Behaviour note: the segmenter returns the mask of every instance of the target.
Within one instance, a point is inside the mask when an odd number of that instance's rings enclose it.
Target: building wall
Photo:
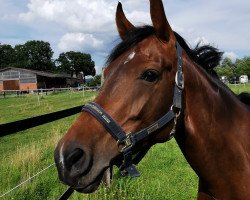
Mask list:
[[[36,90],[37,88],[37,84],[35,83],[28,83],[24,84],[20,84],[19,86],[20,88],[18,89],[23,90]],[[3,89],[3,85],[4,84],[0,83],[0,90],[1,92],[4,88]]]
[[[3,89],[6,90],[19,90],[20,89],[19,84],[20,86],[20,81],[15,79],[13,80],[7,80],[3,81]]]
[[[37,89],[37,83],[36,74],[35,74],[31,72],[24,71],[14,68],[15,69],[10,68],[10,69],[3,71],[0,72],[0,90],[33,90]]]
[[[36,90],[37,88],[37,84],[35,83],[21,83],[20,86],[20,90]]]
[[[29,70],[24,70],[17,68],[7,68],[1,71],[0,69],[0,90],[6,90],[6,88],[11,88],[8,90],[17,90],[17,88],[11,87],[8,86],[8,82],[12,82],[13,81],[18,80],[18,89],[21,90],[34,90],[39,89],[62,88],[70,86],[72,87],[76,87],[81,83],[81,79],[74,78],[70,78],[66,76],[56,76],[53,74],[49,73],[45,73]]]

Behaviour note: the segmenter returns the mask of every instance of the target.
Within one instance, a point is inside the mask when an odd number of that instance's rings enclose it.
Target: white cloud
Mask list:
[[[199,37],[195,39],[194,40],[195,45],[199,43],[201,45],[206,45],[210,44],[208,40],[209,39],[207,39],[203,36],[201,37]]]
[[[245,33],[249,32],[250,28],[250,23],[248,23],[250,19],[250,14],[249,10],[250,6],[250,1],[244,0],[237,1],[233,0],[224,1],[212,0],[208,1],[204,0],[180,1],[178,3],[173,0],[168,0],[165,6],[169,18],[170,23],[174,23],[175,26],[181,27],[185,31],[181,31],[181,33],[188,41],[192,41],[196,38],[204,36],[210,43],[215,44],[218,48],[229,51],[231,50],[235,51],[240,49],[245,50],[249,49],[248,41],[250,40],[250,35]],[[173,9],[174,6],[177,9]]]
[[[74,33],[68,33],[61,37],[59,44],[58,43],[58,48],[62,51],[78,50],[78,51],[82,50],[89,51],[92,49],[98,50],[99,49],[103,47],[103,43],[102,41],[95,38],[92,34]]]
[[[227,58],[225,57],[230,58],[234,63],[238,57],[239,56],[235,53],[231,51],[232,52],[224,52],[223,57],[225,58]]]
[[[98,66],[102,66],[104,62],[105,56],[112,47],[117,37],[117,33],[115,23],[115,12],[117,1],[113,0],[25,0],[14,0],[8,1],[4,0],[0,0],[0,35],[1,41],[14,41],[10,44],[14,44],[17,41],[26,41],[32,39],[42,39],[48,41],[52,44],[57,56],[61,51],[72,50],[81,50],[92,54],[95,59]],[[179,0],[163,0],[167,17],[174,30],[181,34],[192,46],[196,45],[197,41],[201,39],[206,43],[210,43],[223,51],[229,52],[231,57],[236,57],[232,52],[240,56],[249,54],[250,50],[249,44],[250,38],[250,34],[246,34],[250,31],[250,11],[250,0],[241,0],[237,1],[233,0],[222,1],[214,0],[191,0],[187,1]],[[124,11],[129,20],[136,25],[151,24],[149,6],[149,0],[120,0],[123,4]]]
[[[114,4],[107,1],[101,0],[96,1],[76,0],[30,0],[28,7],[29,11],[19,15],[20,19],[21,20],[28,23],[32,23],[38,19],[54,23],[65,28],[70,31],[100,32],[107,31],[111,29],[109,24],[113,24],[114,12]]]
[[[127,17],[131,22],[132,23],[135,25],[138,25],[151,24],[150,20],[150,16],[148,12],[141,11],[137,11],[135,10],[127,14]]]

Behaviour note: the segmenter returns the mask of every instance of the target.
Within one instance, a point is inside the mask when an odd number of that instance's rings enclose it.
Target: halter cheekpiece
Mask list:
[[[176,42],[177,56],[177,70],[175,80],[175,86],[174,91],[173,102],[171,107],[169,111],[158,120],[149,126],[135,133],[126,134],[119,124],[107,113],[106,113],[104,109],[95,102],[91,102],[83,107],[81,111],[85,111],[89,113],[99,121],[112,136],[117,142],[118,146],[122,147],[120,151],[123,155],[123,162],[120,168],[126,173],[132,177],[140,176],[140,174],[134,166],[135,160],[141,159],[145,155],[145,151],[139,151],[133,159],[133,147],[139,142],[146,138],[151,134],[173,121],[174,123],[172,130],[169,135],[168,140],[172,139],[174,137],[177,121],[178,118],[182,110],[182,92],[184,88],[184,82],[182,64],[182,49],[178,42]]]

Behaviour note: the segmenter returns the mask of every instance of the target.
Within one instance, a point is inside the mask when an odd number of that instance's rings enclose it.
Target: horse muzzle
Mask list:
[[[69,144],[65,145],[64,143],[62,144],[59,142],[56,148],[54,153],[54,157],[59,177],[60,180],[64,183],[70,186],[78,188],[79,186],[79,180],[85,175],[89,172],[93,165],[89,154],[83,147],[74,143]]]

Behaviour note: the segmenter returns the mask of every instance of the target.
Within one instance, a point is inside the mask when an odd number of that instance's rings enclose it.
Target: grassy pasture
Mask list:
[[[19,96],[7,96],[7,98],[0,98],[0,109],[1,113],[0,118],[0,124],[1,124],[31,117],[36,116],[43,114],[61,110],[84,104],[84,103],[92,98],[93,93],[85,91],[85,96],[86,97],[82,98],[83,95],[82,92],[72,91],[63,91],[57,92],[48,93],[48,96],[44,93],[39,95],[39,100],[38,95],[34,94],[30,94]]]
[[[5,192],[44,168],[53,163],[53,150],[57,142],[60,138],[66,132],[77,116],[77,115],[70,117],[14,134],[0,138],[0,196]],[[75,106],[81,105],[93,99],[96,94],[95,92],[85,92],[85,98],[82,97],[82,92],[62,92],[58,93],[53,93],[40,97],[40,105],[36,95],[29,95],[0,99],[0,123],[4,123],[51,112],[61,110]],[[62,192],[66,187],[59,183],[56,176],[56,171],[55,167],[53,167],[31,181],[8,195],[4,199],[57,199]]]
[[[237,94],[238,94],[242,92],[250,92],[250,83],[246,84],[236,84],[238,85],[234,84],[230,84],[228,85],[233,92]]]
[[[134,199],[142,200],[146,199],[159,200],[177,200],[196,199],[197,185],[197,177],[187,163],[174,140],[167,143],[155,145],[138,166],[141,176],[140,178],[132,179],[124,177],[120,178],[116,172],[113,183],[110,188],[101,187],[98,191],[93,194],[85,195],[74,193],[70,199],[74,200],[78,199],[89,200],[129,200]],[[74,115],[57,121],[11,135],[0,138],[0,196],[5,192],[39,171],[53,163],[53,152],[56,144],[61,136],[66,132],[78,115]],[[96,93],[86,92],[84,97],[82,97],[82,92],[65,92],[61,93],[54,93],[41,97],[39,106],[36,94],[19,97],[13,97],[4,99],[0,99],[0,123],[4,123],[38,115],[64,109],[83,104],[93,99]],[[57,199],[65,191],[67,187],[60,183],[57,177],[55,165],[42,174],[7,195],[3,199],[35,199]],[[233,85],[232,88],[235,92],[250,91],[249,84],[244,89],[244,85],[236,86]]]

